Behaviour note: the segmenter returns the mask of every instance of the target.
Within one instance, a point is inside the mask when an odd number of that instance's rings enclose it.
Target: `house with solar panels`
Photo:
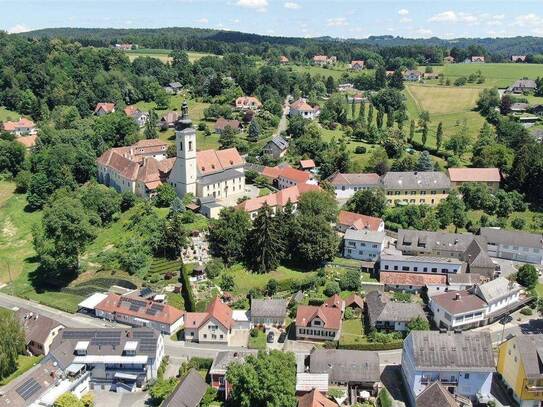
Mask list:
[[[95,316],[101,318],[136,327],[149,327],[165,334],[170,335],[174,333],[180,329],[184,320],[184,312],[170,305],[139,297],[135,297],[126,295],[120,295],[113,293],[109,293],[99,302],[93,306]]]

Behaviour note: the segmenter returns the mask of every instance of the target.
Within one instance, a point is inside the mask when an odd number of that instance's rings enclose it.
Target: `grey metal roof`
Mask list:
[[[448,277],[448,284],[451,285],[461,284],[468,285],[474,285],[480,283],[481,279],[481,275],[476,273],[460,273],[456,274],[450,274]]]
[[[432,256],[415,256],[396,254],[381,254],[381,260],[390,261],[398,261],[409,262],[407,261],[420,262],[432,263],[441,264],[448,263],[452,264],[461,265],[465,263],[458,259],[452,258]]]
[[[197,182],[202,185],[207,185],[211,184],[218,183],[236,178],[242,177],[245,175],[235,168],[230,168],[223,171],[203,176],[199,176]]]
[[[379,232],[367,230],[361,230],[347,229],[344,238],[347,240],[353,240],[365,242],[379,243],[380,245],[384,240],[387,234],[384,232]]]
[[[520,334],[520,335],[510,340],[518,342],[516,344],[524,364],[524,368],[525,372],[528,377],[537,378],[543,377],[543,334]]]
[[[176,387],[173,393],[162,403],[162,407],[198,407],[209,386],[207,384],[195,369],[191,369],[184,379]]]
[[[253,299],[251,302],[251,317],[264,317],[283,318],[286,316],[287,308],[288,301],[283,299]]]
[[[412,331],[404,342],[404,351],[409,352],[412,356],[417,370],[454,371],[461,370],[467,372],[493,372],[495,368],[490,332],[468,332],[454,333],[450,332],[442,333],[435,331]]]
[[[510,89],[517,88],[523,88],[534,89],[538,86],[537,85],[535,81],[531,79],[521,79],[516,81],[513,85],[511,85]]]
[[[485,237],[489,244],[501,244],[524,247],[537,248],[543,248],[543,235],[541,234],[531,233],[519,231],[514,231],[494,228],[486,227],[480,228],[480,235]]]
[[[400,190],[417,190],[440,189],[447,190],[451,188],[451,184],[447,175],[443,172],[431,171],[424,172],[416,171],[414,172],[388,172],[383,176],[382,181],[385,189]]]
[[[210,369],[210,373],[218,373],[225,372],[228,367],[231,363],[244,363],[246,357],[251,355],[256,356],[258,352],[255,350],[247,350],[245,351],[226,351],[218,352],[217,356],[216,356]]]
[[[289,144],[284,138],[280,136],[275,136],[270,142],[276,145],[279,149],[284,150],[288,148]]]
[[[404,322],[408,322],[417,317],[420,317],[426,319],[425,313],[420,305],[416,303],[394,302],[385,294],[378,291],[371,291],[366,296],[365,301],[367,308],[369,323],[373,328],[378,321]]]
[[[342,350],[320,349],[315,349],[310,356],[310,373],[328,373],[330,383],[367,382],[380,382],[380,365],[378,352],[370,351]]]
[[[425,252],[430,253],[435,250],[443,250],[462,253],[467,249],[473,240],[474,236],[470,233],[458,234],[460,233],[453,233],[406,229],[400,229],[398,232],[397,245],[397,249],[403,251],[416,249],[417,252]]]
[[[478,286],[477,289],[479,296],[488,303],[501,298],[507,296],[513,292],[520,290],[520,286],[515,282],[511,282],[504,277],[498,277],[498,278]]]

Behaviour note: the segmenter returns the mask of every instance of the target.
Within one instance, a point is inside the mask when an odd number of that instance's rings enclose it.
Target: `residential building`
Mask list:
[[[124,296],[113,293],[108,293],[107,297],[94,307],[96,317],[137,327],[149,327],[168,335],[175,333],[183,325],[184,317],[183,319],[184,312],[170,305],[131,296]]]
[[[352,60],[350,66],[351,70],[357,71],[362,70],[364,69],[365,65],[365,61],[361,60]]]
[[[471,407],[472,405],[471,400],[462,396],[451,394],[443,384],[439,381],[435,381],[419,394],[416,399],[416,406],[419,407]]]
[[[384,231],[373,231],[365,229],[361,230],[347,229],[344,236],[344,248],[343,257],[361,260],[375,262],[379,260],[380,255],[385,246],[385,239],[386,235]]]
[[[101,116],[115,112],[115,103],[107,103],[101,102],[103,103],[97,103],[94,110],[94,114],[97,116]]]
[[[345,304],[345,308],[350,308],[354,310],[361,310],[361,312],[364,308],[364,300],[357,294],[354,293],[345,299],[344,304]]]
[[[448,168],[448,174],[453,188],[460,188],[463,184],[474,183],[478,183],[485,184],[492,192],[496,192],[500,186],[501,178],[501,174],[499,168]]]
[[[247,357],[257,355],[257,350],[248,350],[246,351],[222,351],[218,352],[209,371],[210,378],[212,387],[218,390],[221,397],[225,400],[229,398],[229,394],[232,389],[232,385],[226,380],[226,372],[230,363],[236,363],[240,364],[244,363]]]
[[[282,55],[279,60],[280,64],[288,64],[289,60],[286,56]]]
[[[385,228],[384,222],[381,218],[369,216],[347,211],[340,210],[338,215],[338,219],[336,223],[336,229],[341,232],[344,233],[349,229],[361,231],[362,230],[367,230],[375,232],[384,232]]]
[[[297,394],[304,394],[313,390],[326,394],[329,389],[329,379],[327,373],[308,373],[305,371],[309,369],[305,366],[306,360],[306,354],[299,354],[296,356],[297,362],[296,387]]]
[[[425,204],[435,206],[448,197],[451,188],[451,184],[449,179],[445,173],[433,171],[423,172],[414,172],[389,172],[382,177],[382,183],[387,199],[388,205],[403,204]]]
[[[231,333],[234,326],[233,313],[232,309],[221,301],[217,296],[209,305],[205,312],[187,312],[185,315],[185,340],[188,342],[213,343],[218,343],[229,344]]]
[[[530,108],[530,105],[527,103],[516,102],[516,103],[511,104],[510,109],[511,112],[514,113],[523,113],[527,112]]]
[[[487,239],[488,254],[492,257],[502,258],[522,262],[538,264],[543,264],[543,234],[506,230],[488,227],[480,228],[480,235]]]
[[[289,116],[291,117],[300,116],[306,119],[312,120],[317,118],[320,114],[320,110],[318,106],[312,106],[307,103],[306,99],[301,98],[291,104],[290,105]]]
[[[277,178],[277,182],[279,189],[283,189],[288,188],[292,186],[305,184],[308,185],[313,185],[317,186],[318,182],[312,174],[304,171],[289,167],[285,167],[281,169]]]
[[[156,194],[156,189],[164,183],[168,183],[175,187],[178,196],[182,197],[188,192],[199,198],[212,197],[219,200],[243,195],[245,187],[244,161],[235,148],[216,151],[210,150],[196,151],[196,133],[188,116],[188,107],[185,101],[182,108],[183,112],[181,119],[176,122],[176,143],[177,149],[175,158],[166,158],[166,152],[168,144],[159,140],[142,140],[132,146],[108,149],[97,160],[99,182],[113,187],[120,192],[129,191],[143,197],[149,197]]]
[[[449,275],[447,278],[447,291],[458,291],[467,290],[472,288],[476,285],[481,284],[489,280],[478,273],[463,273],[461,274]]]
[[[329,57],[325,55],[315,55],[312,60],[313,60],[313,64],[321,66],[330,65],[337,63],[337,57],[335,56],[331,56]]]
[[[526,62],[526,55],[514,55],[512,56],[511,57],[511,62],[517,63],[518,62]]]
[[[310,172],[316,168],[316,164],[315,164],[314,160],[310,159],[303,159],[299,161],[300,169],[304,171],[308,171]]]
[[[403,79],[407,81],[418,82],[423,78],[423,73],[419,71],[415,70],[408,70],[403,73]]]
[[[325,303],[320,306],[302,305],[298,305],[295,324],[296,328],[296,336],[298,339],[319,340],[333,341],[339,339],[342,323],[342,319],[343,309],[339,307]]]
[[[444,58],[444,63],[455,63],[455,58],[451,56],[448,56]]]
[[[485,57],[483,56],[472,56],[471,59],[471,63],[485,63]]]
[[[413,256],[390,254],[383,253],[385,254],[381,254],[380,271],[391,272],[416,273],[439,274],[445,275],[462,273],[465,263],[457,259],[451,258],[427,256]]]
[[[275,159],[279,159],[284,157],[288,150],[289,144],[283,137],[279,136],[275,136],[269,141],[266,144],[263,148],[263,153],[271,156]]]
[[[500,375],[503,382],[511,391],[514,398],[520,407],[538,407],[543,405],[543,334],[519,334],[502,343],[499,347],[497,370]]]
[[[423,274],[407,272],[399,272],[395,271],[391,272],[385,272],[381,270],[379,274],[379,280],[386,290],[408,292],[421,292],[424,287],[428,287],[429,291],[431,286],[433,290],[439,290],[444,291],[447,286],[447,277],[449,276],[438,274]]]
[[[160,125],[161,129],[165,130],[169,128],[174,128],[176,123],[179,119],[179,114],[176,112],[172,111],[163,115],[160,120]]]
[[[517,283],[511,282],[502,276],[485,283],[476,285],[472,288],[461,291],[452,291],[430,297],[429,307],[433,314],[433,319],[438,327],[453,330],[476,328],[493,322],[521,307],[525,302],[521,297],[521,288]]]
[[[301,184],[280,190],[277,192],[263,196],[246,200],[238,204],[237,208],[242,209],[248,213],[252,219],[256,218],[259,209],[266,204],[271,208],[274,214],[279,210],[286,206],[289,201],[292,205],[295,212],[301,195],[307,192],[321,190],[318,185]]]
[[[439,75],[438,73],[434,73],[432,72],[428,73],[424,72],[423,75],[422,79],[427,80],[434,80],[439,79]]]
[[[409,303],[392,301],[388,295],[375,290],[368,293],[365,298],[365,309],[368,323],[371,328],[389,331],[407,331],[409,322],[417,318],[426,320],[426,316],[420,304],[416,303]]]
[[[58,334],[64,327],[61,323],[43,315],[21,308],[15,313],[16,320],[18,320],[25,333],[25,344],[28,351],[34,355],[47,355],[53,341]]]
[[[326,180],[334,187],[336,196],[339,199],[345,200],[350,198],[358,191],[374,188],[381,187],[381,178],[378,174],[372,173],[342,173],[336,172]]]
[[[131,105],[124,108],[123,110],[126,115],[134,120],[134,121],[139,127],[143,127],[147,122],[149,118],[149,117],[148,113],[142,111],[138,108],[135,106]]]
[[[223,117],[219,117],[215,123],[214,128],[216,134],[222,135],[226,127],[229,127],[237,133],[241,130],[241,124],[239,120],[231,119],[233,120],[227,119]]]
[[[252,299],[250,311],[251,321],[252,325],[277,326],[284,326],[287,313],[287,309],[288,301],[284,299]]]
[[[192,368],[189,372],[181,381],[170,395],[162,402],[161,407],[199,407],[202,400],[208,389],[208,385],[196,369]]]
[[[167,93],[172,94],[178,94],[181,92],[182,88],[182,84],[178,82],[172,82],[165,86],[164,88]]]
[[[516,81],[508,88],[507,88],[506,92],[509,93],[521,94],[527,92],[532,92],[536,90],[537,89],[537,85],[535,81],[535,80],[525,78]]]
[[[36,135],[37,131],[36,125],[33,121],[23,117],[22,117],[17,121],[7,121],[2,124],[3,131],[12,134],[16,137],[34,135]]]
[[[236,109],[243,110],[248,110],[257,111],[262,107],[262,103],[255,97],[251,96],[241,96],[236,99],[235,104]]]
[[[437,331],[412,331],[404,341],[401,366],[405,385],[408,390],[409,404],[414,406],[416,398],[428,387],[438,380],[453,394],[484,402],[489,401],[493,373],[495,369],[491,335],[487,332],[441,333]]]
[[[310,365],[309,372],[312,374],[328,374],[329,381],[329,385],[334,386],[347,387],[348,403],[353,404],[359,401],[358,397],[362,391],[368,391],[372,395],[376,395],[380,379],[380,364],[378,352],[370,351],[324,349],[315,348],[310,355]]]
[[[331,400],[318,390],[313,388],[312,390],[302,395],[297,397],[298,399],[297,407],[339,407],[337,403]]]
[[[52,344],[50,352],[45,360],[51,361],[57,364],[62,370],[74,373],[85,371],[90,372],[90,390],[98,389],[128,392],[136,391],[137,388],[141,388],[150,381],[156,379],[158,375],[158,370],[164,355],[164,341],[162,336],[158,331],[148,328],[135,328],[129,329],[119,328],[82,329],[67,328],[60,332]]]

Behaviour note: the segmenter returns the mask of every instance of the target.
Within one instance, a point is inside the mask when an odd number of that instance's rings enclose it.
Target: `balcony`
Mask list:
[[[421,380],[421,384],[426,385],[428,385],[434,382],[439,380],[444,386],[457,386],[458,384],[458,379],[456,378],[435,378],[435,379],[427,377],[422,377]]]
[[[533,385],[525,384],[525,390],[528,392],[535,392],[533,393],[543,392],[543,384],[535,385]]]

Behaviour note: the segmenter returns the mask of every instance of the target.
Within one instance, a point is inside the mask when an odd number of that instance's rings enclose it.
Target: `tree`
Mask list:
[[[273,210],[265,203],[259,210],[257,215],[253,222],[253,227],[248,235],[248,242],[250,242],[247,249],[247,256],[246,261],[250,270],[259,273],[266,273],[275,270],[279,264],[282,258],[283,248],[283,243],[280,236],[280,228],[273,216]]]
[[[271,279],[267,282],[266,287],[266,293],[268,296],[272,296],[276,294],[277,292],[278,287],[278,283],[277,280],[273,279]]]
[[[358,122],[359,122],[362,129],[365,129],[366,127],[366,119],[365,115],[366,103],[363,101],[361,101],[360,106],[358,118]]]
[[[260,136],[260,127],[257,122],[258,121],[253,119],[250,124],[249,126],[248,133],[248,140],[252,142],[257,142]]]
[[[510,113],[511,111],[511,107],[513,103],[512,97],[510,95],[506,94],[502,96],[500,103],[500,112],[502,115],[506,115]]]
[[[416,169],[419,171],[433,171],[434,167],[431,157],[428,151],[424,150],[420,155],[417,164]]]
[[[9,141],[0,139],[0,173],[5,172],[9,172],[14,178],[18,173],[23,167],[25,154],[25,149],[23,145],[17,141]]]
[[[320,115],[320,120],[324,122],[330,123],[334,123],[347,124],[347,112],[343,96],[339,94],[334,94],[325,102]]]
[[[154,202],[157,207],[162,208],[166,208],[170,207],[177,196],[176,190],[172,185],[168,183],[164,183],[157,188],[157,193],[154,198]]]
[[[378,89],[382,89],[386,87],[386,70],[384,66],[381,65],[376,69],[375,74],[375,87]]]
[[[158,116],[154,110],[151,110],[149,113],[148,119],[145,125],[144,131],[144,135],[146,139],[154,139],[158,138],[158,133],[157,129],[158,125]]]
[[[442,228],[446,228],[448,225],[453,224],[458,228],[464,227],[466,223],[466,211],[465,204],[456,192],[451,192],[446,199],[440,202],[437,207],[437,212],[436,216],[440,222]]]
[[[378,129],[382,129],[383,125],[384,111],[380,109],[378,109],[377,112],[376,125]]]
[[[210,386],[208,386],[206,391],[200,403],[200,407],[208,407],[213,403],[216,401],[218,390]]]
[[[78,194],[82,203],[86,210],[95,212],[99,217],[102,225],[108,224],[114,220],[116,215],[120,214],[121,208],[121,195],[112,189],[93,181],[81,187]]]
[[[361,276],[359,270],[349,270],[341,276],[339,284],[340,284],[341,290],[345,291],[349,290],[350,291],[359,291],[361,287]]]
[[[230,291],[234,289],[236,285],[233,276],[229,274],[222,274],[219,280],[219,285],[221,289],[225,290]]]
[[[459,131],[454,134],[450,136],[445,145],[446,148],[452,151],[456,155],[460,157],[466,152],[468,148],[471,144],[472,140],[468,132],[467,122],[464,122]]]
[[[427,142],[428,130],[428,125],[426,121],[424,121],[422,125],[422,132],[421,141],[423,146],[425,146]]]
[[[336,87],[334,79],[332,76],[328,76],[327,80],[326,81],[326,89],[328,93],[329,94],[333,94],[336,88]]]
[[[442,122],[439,122],[436,133],[436,150],[439,151],[441,147],[442,143],[443,135],[443,126]]]
[[[530,264],[523,264],[519,269],[516,276],[517,282],[523,286],[529,289],[533,289],[536,285],[538,281],[538,274],[537,270],[534,265]]]
[[[421,331],[425,331],[430,330],[430,326],[429,323],[427,319],[420,316],[417,316],[417,317],[408,322],[407,327],[408,331],[414,331],[412,330]]]
[[[387,113],[387,122],[386,124],[387,128],[392,128],[394,124],[394,112],[391,108]]]
[[[418,123],[419,127],[424,127],[424,125],[431,121],[430,117],[430,113],[427,111],[421,111],[419,115]]]
[[[333,258],[337,252],[338,244],[337,236],[330,223],[324,216],[315,216],[298,214],[293,233],[293,241],[296,243],[292,249],[292,259],[299,263],[299,265],[309,268],[314,268]]]
[[[415,130],[415,120],[412,119],[410,122],[410,126],[408,139],[409,143],[412,143],[414,138]]]
[[[346,203],[346,209],[353,212],[366,215],[379,217],[383,215],[386,207],[386,197],[384,191],[376,188],[374,189],[366,189],[357,191],[350,200]]]
[[[57,398],[53,404],[53,407],[85,407],[85,406],[81,400],[74,394],[70,392],[66,392]]]
[[[132,237],[122,243],[117,250],[118,259],[120,267],[131,275],[136,275],[143,276],[148,269],[151,261],[148,246],[140,239]]]
[[[366,171],[375,172],[380,175],[384,175],[389,169],[388,156],[386,150],[382,147],[376,147],[372,152],[369,159],[366,167]]]
[[[209,236],[210,250],[213,255],[222,259],[226,265],[230,265],[235,262],[243,259],[245,251],[248,232],[251,226],[249,215],[244,211],[232,208],[228,208],[221,211],[218,219],[211,222],[209,229]]]
[[[368,112],[368,116],[367,120],[368,126],[369,126],[373,125],[374,111],[374,107],[372,103],[370,103],[369,106]]]
[[[149,389],[149,394],[151,398],[154,405],[159,406],[174,390],[177,384],[176,378],[163,379],[165,378],[158,378],[154,383]]]
[[[182,249],[188,244],[188,232],[183,223],[181,213],[174,213],[166,219],[162,231],[162,238],[160,243],[162,255],[172,260],[177,259],[181,256]]]
[[[220,149],[226,149],[230,148],[235,147],[236,143],[236,131],[229,126],[226,126],[222,132],[222,133],[219,138],[219,143]]]
[[[17,370],[17,365],[18,355],[23,354],[25,350],[26,343],[24,330],[12,312],[2,312],[0,315],[0,332],[3,332],[0,336],[0,378],[4,378],[8,376],[12,373]]]
[[[328,281],[325,285],[325,287],[323,291],[324,294],[329,297],[339,293],[341,290],[339,283],[335,281]]]
[[[207,263],[205,269],[206,274],[209,279],[214,279],[220,275],[225,271],[225,267],[223,262],[221,260],[213,259]]]
[[[500,105],[500,96],[498,91],[495,87],[490,89],[483,89],[479,95],[479,97],[476,103],[476,108],[480,113],[480,114],[484,116],[488,116],[494,109]]]
[[[354,98],[352,98],[351,105],[351,116],[352,120],[354,120],[356,116],[356,103]]]
[[[226,379],[232,386],[231,401],[234,406],[244,407],[262,406],[273,407],[295,407],[297,402],[295,394],[296,370],[295,358],[293,353],[273,350],[268,353],[262,352],[255,356],[251,355],[245,358],[245,363],[232,363],[227,367]]]
[[[395,88],[399,90],[403,90],[404,88],[404,82],[403,75],[401,69],[396,69],[391,77],[390,76],[389,85],[390,87]]]
[[[300,214],[310,216],[323,216],[328,222],[334,222],[337,218],[337,204],[334,195],[324,191],[310,191],[301,195],[298,205],[298,210]]]

